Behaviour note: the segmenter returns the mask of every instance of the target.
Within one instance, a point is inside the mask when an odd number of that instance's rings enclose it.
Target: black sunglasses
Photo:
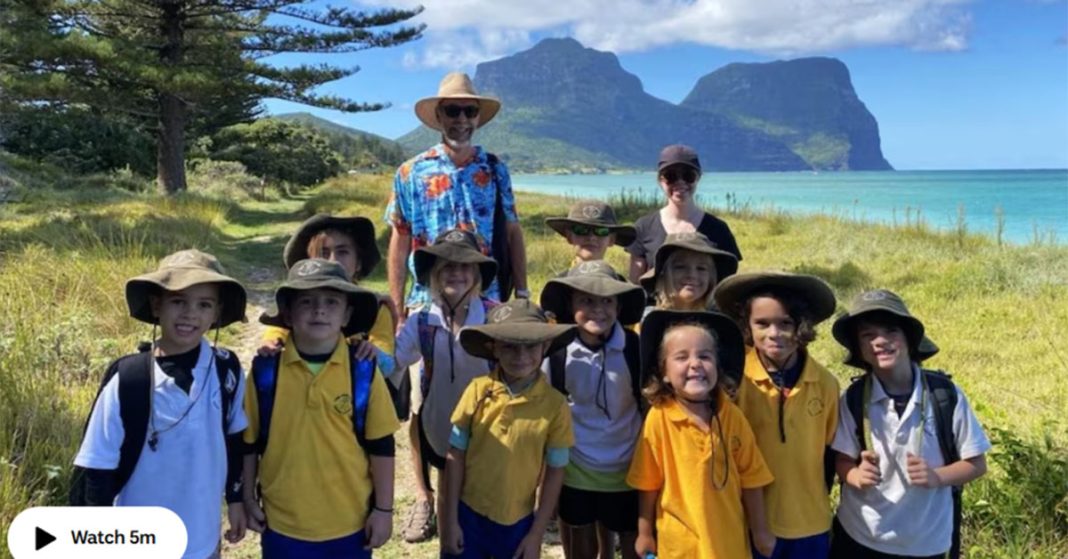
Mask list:
[[[691,169],[686,169],[679,171],[670,168],[661,175],[668,184],[672,184],[681,179],[686,183],[691,184],[695,183],[698,177],[697,172]]]
[[[442,105],[441,109],[445,116],[455,119],[459,117],[462,112],[468,119],[472,119],[478,116],[481,108],[477,105],[468,105],[464,106],[458,105]]]
[[[592,234],[599,237],[605,237],[611,234],[612,230],[606,227],[597,227],[575,224],[571,226],[571,232],[578,236],[584,236]]]

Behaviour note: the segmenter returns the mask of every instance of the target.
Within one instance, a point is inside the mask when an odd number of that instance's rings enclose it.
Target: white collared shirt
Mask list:
[[[212,555],[219,544],[221,529],[220,521],[227,468],[225,437],[222,432],[222,399],[224,395],[213,367],[213,347],[202,339],[198,361],[192,371],[193,381],[188,394],[154,362],[152,415],[154,428],[159,432],[157,450],[151,449],[146,442],[129,480],[116,498],[116,506],[162,506],[174,512],[185,522],[189,540],[183,557],[199,559]],[[118,375],[114,375],[102,391],[94,407],[79,452],[74,461],[77,466],[96,469],[117,469],[119,462],[121,445],[124,437],[118,393]],[[244,375],[237,371],[237,390],[227,423],[227,433],[234,434],[246,429],[247,421],[243,408]],[[179,420],[188,408],[188,415]]]
[[[611,336],[600,350],[593,351],[576,338],[566,348],[564,388],[567,390],[575,442],[570,455],[571,461],[586,469],[598,472],[619,472],[628,468],[641,431],[642,420],[639,408],[634,396],[631,377],[624,354],[626,335],[618,321],[614,326]],[[542,363],[542,370],[551,382],[549,358]]]
[[[933,397],[928,393],[926,409],[921,414],[920,405],[923,387],[918,367],[914,366],[912,395],[900,419],[894,409],[893,399],[885,392],[880,382],[873,382],[868,405],[872,439],[879,462],[882,480],[877,486],[861,491],[847,485],[843,486],[837,518],[849,536],[866,547],[887,554],[915,556],[928,556],[943,553],[950,549],[953,523],[951,487],[932,489],[910,486],[907,470],[907,453],[916,453],[919,447],[923,457],[933,469],[945,465],[938,441]],[[957,392],[958,400],[953,415],[953,430],[961,459],[970,459],[985,453],[992,447],[959,386]],[[839,407],[839,422],[832,446],[834,450],[854,458],[859,458],[861,447],[856,435],[856,425],[843,394]],[[921,443],[918,431],[922,414],[926,415]]]
[[[458,336],[453,336],[446,326],[441,306],[435,302],[429,306],[427,322],[434,330],[434,358],[432,375],[428,392],[418,412],[429,444],[439,456],[445,456],[449,447],[449,438],[452,426],[451,415],[464,390],[472,379],[490,373],[490,366],[486,360],[469,355],[460,344]],[[418,311],[409,316],[395,342],[396,370],[400,374],[408,373],[408,367],[422,359],[418,327]],[[475,295],[471,300],[463,326],[481,325],[485,323],[486,315],[482,301]],[[418,391],[422,379],[417,377],[412,379],[414,390]],[[452,348],[451,364],[449,350],[450,344]]]

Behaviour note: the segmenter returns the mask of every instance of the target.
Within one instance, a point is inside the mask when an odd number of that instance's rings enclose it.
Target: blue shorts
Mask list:
[[[458,521],[462,530],[464,546],[463,550],[459,555],[441,554],[444,558],[469,559],[512,558],[523,539],[530,531],[534,518],[532,513],[511,526],[499,524],[477,513],[461,501],[459,504]]]
[[[773,553],[769,556],[761,555],[754,547],[753,552],[753,559],[827,559],[830,551],[830,531],[821,534],[795,539],[778,538]]]
[[[286,536],[273,531],[268,528],[264,533],[261,539],[262,559],[273,559],[303,558],[312,559],[368,559],[372,557],[371,551],[364,549],[365,543],[364,534],[362,530],[351,535],[336,539],[316,542],[301,540]]]

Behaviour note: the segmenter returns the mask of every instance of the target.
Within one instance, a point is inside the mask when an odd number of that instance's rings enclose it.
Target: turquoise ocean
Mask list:
[[[708,173],[703,176],[697,193],[699,202],[706,208],[727,208],[729,194],[735,205],[758,210],[772,209],[801,214],[831,214],[861,221],[903,225],[916,222],[917,216],[931,228],[955,231],[962,212],[967,231],[995,236],[1000,214],[1004,224],[1003,240],[1016,244],[1041,243],[1068,244],[1068,170],[983,170],[974,171],[807,172],[785,173]],[[656,182],[656,174],[649,173],[589,175],[512,175],[513,185],[517,190],[567,196],[571,198],[612,198],[623,192],[663,199]]]

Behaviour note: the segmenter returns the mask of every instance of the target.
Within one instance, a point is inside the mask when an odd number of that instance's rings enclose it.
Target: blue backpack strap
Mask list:
[[[349,345],[350,377],[352,391],[353,403],[352,418],[354,430],[358,443],[362,446],[366,446],[366,422],[374,375],[376,368],[374,358],[357,360],[355,356],[355,347]]]
[[[423,363],[422,366],[422,374],[420,380],[420,392],[425,400],[429,391],[431,379],[433,375],[434,337],[434,328],[429,323],[429,312],[425,307],[417,313],[417,329],[419,340],[419,345]]]
[[[278,371],[280,362],[280,353],[269,356],[257,356],[253,359],[251,375],[257,397],[259,421],[259,430],[256,445],[257,451],[261,456],[265,453],[267,445],[271,419],[276,392]]]

